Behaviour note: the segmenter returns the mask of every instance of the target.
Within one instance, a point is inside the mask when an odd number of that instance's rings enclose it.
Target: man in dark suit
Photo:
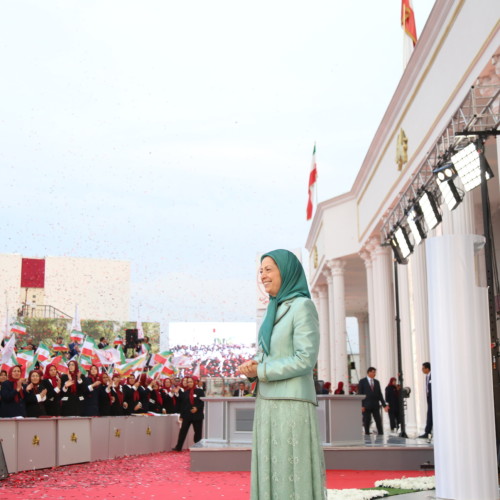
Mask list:
[[[363,399],[362,403],[363,423],[366,435],[370,434],[369,430],[371,421],[372,414],[377,427],[377,431],[379,435],[383,435],[383,430],[382,421],[380,413],[380,403],[386,412],[390,410],[383,397],[379,381],[375,379],[376,372],[376,368],[370,366],[367,371],[367,376],[359,381],[358,394],[365,395],[365,399]]]
[[[430,362],[424,362],[422,365],[422,371],[426,376],[426,384],[427,412],[426,426],[423,434],[418,437],[420,438],[427,439],[431,436],[433,426],[432,409],[432,396],[431,373],[431,366]]]
[[[239,389],[235,390],[233,394],[234,397],[242,397],[247,395],[248,394],[248,390],[246,390],[246,386],[244,382],[240,382],[239,385]]]

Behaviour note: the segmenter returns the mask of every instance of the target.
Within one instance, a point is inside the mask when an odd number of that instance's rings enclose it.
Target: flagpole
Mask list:
[[[318,202],[318,184],[317,179],[318,177],[316,172],[315,195],[316,208],[317,210]],[[315,140],[314,147],[314,151],[316,151],[316,142]],[[315,157],[315,162],[317,166],[317,160]]]

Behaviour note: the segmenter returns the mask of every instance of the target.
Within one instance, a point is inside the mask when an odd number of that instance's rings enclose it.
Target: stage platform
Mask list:
[[[355,442],[324,446],[325,462],[327,469],[343,470],[421,470],[421,466],[427,464],[434,464],[433,444],[427,440],[417,439],[407,439],[392,435],[369,435]],[[219,444],[203,440],[190,448],[191,464],[191,471],[249,471],[251,460],[251,445]]]

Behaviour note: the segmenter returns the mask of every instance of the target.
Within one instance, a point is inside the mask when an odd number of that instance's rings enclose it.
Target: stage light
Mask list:
[[[419,205],[417,204],[412,207],[408,213],[407,219],[408,225],[412,233],[415,244],[415,246],[419,244],[422,240],[426,238],[426,233],[422,223],[423,215]]]
[[[407,232],[404,228],[400,226],[395,230],[394,235],[396,239],[398,245],[401,250],[402,257],[405,259],[412,253],[413,247],[408,236]]]
[[[389,237],[389,242],[393,250],[394,255],[396,260],[399,264],[407,264],[407,259],[403,257],[401,249],[398,244],[397,240],[394,233],[392,233]]]
[[[437,183],[439,188],[443,196],[444,201],[448,207],[450,211],[455,209],[459,205],[463,198],[458,189],[455,185],[452,179],[441,182],[438,178]]]
[[[454,163],[447,163],[433,170],[433,172],[441,182],[454,178],[457,174],[457,172],[453,164]]]
[[[424,191],[418,202],[424,217],[428,230],[432,230],[434,228],[440,223],[442,219],[438,206],[434,197],[429,191]]]
[[[481,183],[481,160],[480,155],[474,143],[471,143],[450,158],[453,163],[466,192],[470,191]],[[484,157],[483,156],[483,162],[485,169],[485,177],[487,181],[494,176]]]

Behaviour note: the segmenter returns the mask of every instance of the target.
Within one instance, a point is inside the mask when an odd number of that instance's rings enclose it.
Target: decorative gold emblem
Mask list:
[[[398,171],[402,170],[404,164],[406,164],[408,160],[408,140],[405,133],[403,129],[401,128],[398,135],[397,139],[396,152],[396,162],[398,166]]]
[[[115,433],[114,435],[119,438],[121,436],[121,432],[120,429],[116,428],[118,429],[115,429]]]
[[[33,445],[35,446],[39,446],[40,444],[40,439],[38,435],[34,435],[32,442]]]
[[[146,433],[149,437],[152,433],[151,428],[148,426],[146,430]]]
[[[316,244],[313,249],[313,260],[314,268],[316,269],[318,266],[318,252]]]
[[[73,432],[70,439],[71,441],[76,443],[78,441],[78,437],[77,437],[76,433]]]

